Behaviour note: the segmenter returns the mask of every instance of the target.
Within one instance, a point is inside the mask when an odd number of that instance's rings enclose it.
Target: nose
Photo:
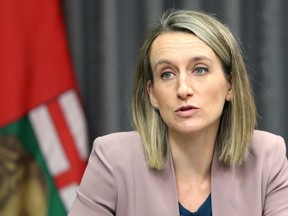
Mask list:
[[[184,74],[179,76],[177,92],[177,98],[182,99],[187,99],[187,97],[189,97],[193,95],[193,91],[190,80],[187,74]]]

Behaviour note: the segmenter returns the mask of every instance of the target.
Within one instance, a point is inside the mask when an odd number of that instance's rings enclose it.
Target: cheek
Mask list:
[[[167,100],[167,96],[164,94],[158,94],[156,95],[155,96],[155,97],[157,101],[159,108],[163,108],[162,109],[166,107],[169,103],[169,100]]]
[[[212,109],[223,109],[221,108],[225,106],[224,105],[226,98],[227,92],[222,88],[223,89],[217,88],[212,88],[205,90],[204,88],[202,91],[200,90],[201,93],[199,93],[200,98],[203,98],[204,100],[202,105],[209,107]]]
[[[166,104],[172,96],[170,92],[169,94],[169,88],[161,87],[162,86],[158,86],[154,88],[154,96],[157,101],[159,105],[164,104]]]

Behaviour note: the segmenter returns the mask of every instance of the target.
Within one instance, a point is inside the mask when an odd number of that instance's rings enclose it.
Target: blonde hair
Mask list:
[[[231,101],[226,103],[222,114],[216,142],[218,150],[218,157],[219,161],[228,166],[236,164],[241,164],[245,159],[249,150],[251,140],[256,123],[256,108],[248,75],[238,43],[228,28],[213,16],[200,12],[185,10],[168,10],[161,18],[159,23],[152,27],[148,33],[138,54],[135,66],[134,73],[133,93],[132,102],[132,115],[135,128],[139,133],[143,142],[146,153],[148,166],[152,168],[161,169],[165,166],[167,150],[167,127],[163,121],[158,111],[153,108],[150,102],[146,87],[149,80],[153,83],[153,76],[150,61],[150,52],[151,46],[156,37],[165,32],[175,32],[173,31],[187,32],[195,35],[209,46],[215,53],[221,61],[224,71],[231,79],[233,96]]]

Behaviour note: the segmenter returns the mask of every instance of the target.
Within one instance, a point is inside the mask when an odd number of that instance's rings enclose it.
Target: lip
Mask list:
[[[196,112],[200,109],[199,108],[191,105],[184,105],[186,106],[182,106],[176,109],[175,112],[177,116],[182,117],[186,117],[186,118],[191,116]]]

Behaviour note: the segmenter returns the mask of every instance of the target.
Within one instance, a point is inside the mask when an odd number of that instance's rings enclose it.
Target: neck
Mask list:
[[[198,133],[197,136],[191,136],[181,135],[169,131],[168,139],[169,139],[174,166],[177,187],[178,199],[181,204],[191,211],[196,211],[206,199],[209,194],[211,190],[211,167],[213,156],[216,137],[216,133],[210,133],[202,134]]]
[[[214,151],[216,136],[204,136],[206,135],[198,136],[186,136],[174,134],[173,132],[169,133],[169,140],[171,148],[172,155],[175,171],[177,176],[187,176],[188,179],[194,178],[199,180],[204,179],[210,178],[211,165]]]

